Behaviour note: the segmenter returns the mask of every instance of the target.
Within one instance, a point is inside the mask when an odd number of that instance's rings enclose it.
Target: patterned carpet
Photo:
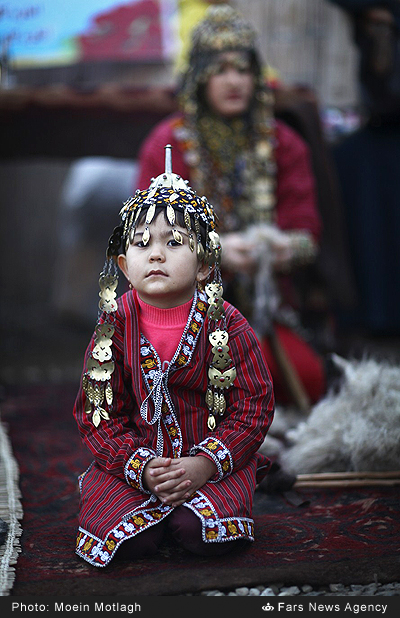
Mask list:
[[[254,511],[257,539],[246,552],[216,559],[197,558],[173,546],[167,538],[158,556],[131,563],[114,561],[105,569],[96,569],[78,558],[74,552],[78,505],[77,476],[91,462],[88,453],[81,444],[72,414],[77,385],[44,385],[8,386],[2,405],[2,418],[8,424],[11,444],[20,469],[20,482],[24,515],[23,519],[22,550],[16,565],[16,576],[11,595],[180,595],[207,589],[220,589],[264,583],[304,584],[321,585],[332,582],[352,583],[387,582],[396,581],[400,574],[400,548],[397,541],[400,535],[400,503],[398,487],[366,487],[354,489],[301,489],[296,492],[303,506],[295,506],[281,495],[268,495],[256,491]]]
[[[12,588],[15,577],[15,565],[17,561],[18,554],[21,550],[20,539],[22,531],[20,523],[23,515],[20,497],[19,482],[19,472],[18,465],[14,456],[8,435],[6,426],[0,422],[0,528],[1,532],[0,537],[0,596],[8,596]]]

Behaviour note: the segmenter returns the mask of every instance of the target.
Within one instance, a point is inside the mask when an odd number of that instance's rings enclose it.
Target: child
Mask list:
[[[248,545],[254,538],[251,514],[254,489],[271,467],[268,458],[257,452],[273,419],[274,404],[271,380],[256,338],[248,323],[234,307],[223,301],[219,266],[221,253],[213,209],[205,197],[199,198],[183,179],[171,172],[171,148],[167,145],[165,172],[152,181],[148,190],[140,191],[126,201],[121,211],[121,225],[115,228],[108,245],[106,265],[100,276],[99,320],[87,352],[81,387],[77,396],[74,413],[83,440],[94,456],[94,461],[79,480],[81,494],[77,554],[95,566],[106,566],[115,555],[132,560],[156,552],[166,531],[182,546],[193,553],[210,556]],[[116,301],[117,271],[116,262],[129,281],[131,290]]]

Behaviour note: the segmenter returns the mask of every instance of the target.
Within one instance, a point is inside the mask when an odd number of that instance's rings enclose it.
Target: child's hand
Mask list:
[[[184,496],[189,497],[191,492],[186,493],[192,482],[187,478],[181,480],[185,472],[182,466],[176,465],[179,459],[163,458],[159,457],[151,460],[146,464],[143,475],[143,482],[145,487],[159,498],[163,503],[170,504],[168,497],[173,495],[182,499],[183,503],[185,499]]]
[[[193,457],[185,457],[171,460],[171,472],[176,471],[180,473],[179,480],[175,485],[171,482],[159,483],[156,489],[159,493],[155,494],[162,498],[164,503],[174,507],[180,506],[196,491],[202,487],[217,471],[215,464],[209,458],[200,455]]]

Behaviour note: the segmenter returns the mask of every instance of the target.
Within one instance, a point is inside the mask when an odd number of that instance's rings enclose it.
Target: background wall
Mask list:
[[[353,43],[349,21],[345,13],[325,0],[235,0],[231,4],[235,6],[252,22],[259,35],[260,48],[264,59],[278,70],[284,82],[288,84],[305,84],[312,87],[316,92],[321,104],[340,106],[353,105],[358,102],[357,75],[357,52]]]

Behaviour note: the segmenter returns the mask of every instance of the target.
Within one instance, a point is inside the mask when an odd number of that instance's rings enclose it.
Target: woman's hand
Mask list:
[[[287,234],[282,234],[275,239],[271,240],[270,247],[272,255],[272,266],[277,270],[284,270],[288,268],[291,264],[293,260],[294,254],[293,243],[291,237]]]
[[[291,263],[294,255],[292,239],[290,235],[279,230],[273,233],[269,233],[267,238],[264,238],[261,232],[253,237],[238,232],[227,234],[221,237],[222,255],[222,267],[229,271],[242,273],[250,275],[254,274],[258,268],[259,263],[268,251],[272,267],[278,270],[286,269]]]
[[[234,232],[221,236],[222,256],[221,266],[227,270],[235,272],[240,272],[246,274],[251,274],[254,270],[256,268],[257,262],[253,254],[254,248],[245,236],[239,232]]]

